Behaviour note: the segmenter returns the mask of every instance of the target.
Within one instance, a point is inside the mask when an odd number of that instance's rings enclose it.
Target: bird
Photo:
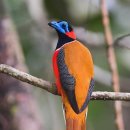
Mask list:
[[[79,41],[77,40],[76,35],[73,28],[70,24],[69,22],[65,21],[61,20],[63,21],[52,21],[48,23],[49,26],[53,28],[57,32],[58,36],[58,40],[57,45],[52,58],[54,74],[58,93],[61,97],[62,100],[65,117],[66,126],[66,130],[86,130],[86,119],[88,111],[88,104],[90,100],[94,87],[94,68],[92,56],[88,48],[83,44]]]

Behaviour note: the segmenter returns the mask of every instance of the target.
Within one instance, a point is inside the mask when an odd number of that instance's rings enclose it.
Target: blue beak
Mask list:
[[[48,25],[51,27],[55,28],[57,25],[56,26],[57,22],[55,21],[51,21],[53,22],[49,22]]]

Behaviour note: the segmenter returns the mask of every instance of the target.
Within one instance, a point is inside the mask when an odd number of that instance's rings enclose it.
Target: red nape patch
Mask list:
[[[52,61],[53,63],[53,69],[56,81],[57,91],[58,89],[58,94],[61,95],[61,88],[60,77],[57,63],[57,58],[59,51],[59,49],[57,49],[54,53]]]
[[[76,39],[76,35],[75,35],[74,31],[70,31],[72,32],[68,32],[65,34],[73,39]]]

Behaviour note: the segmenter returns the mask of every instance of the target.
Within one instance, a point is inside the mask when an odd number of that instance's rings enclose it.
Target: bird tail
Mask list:
[[[66,130],[86,130],[86,118],[85,116],[83,121],[76,119],[72,119],[70,118],[66,119]]]

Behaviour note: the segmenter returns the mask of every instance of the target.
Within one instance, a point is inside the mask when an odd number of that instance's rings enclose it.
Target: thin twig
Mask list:
[[[130,34],[126,34],[126,35],[121,36],[117,38],[114,42],[114,46],[119,46],[125,48],[130,49]]]
[[[0,64],[0,72],[6,74],[19,80],[30,84],[43,89],[53,94],[58,95],[56,87],[57,86],[53,83],[51,83],[47,81],[41,79],[33,76],[31,75],[16,69],[10,66],[4,64]],[[126,101],[130,101],[130,93],[123,93],[107,92],[93,92],[93,93],[91,97],[92,100],[117,100]]]
[[[115,53],[113,46],[113,41],[112,34],[110,26],[109,21],[108,11],[106,5],[106,0],[101,0],[101,8],[103,23],[105,36],[107,45],[108,45],[107,53],[108,55],[108,60],[112,74],[112,85],[115,92],[119,92],[120,91],[119,78],[117,67]],[[116,125],[118,130],[124,130],[123,116],[122,113],[122,103],[118,101],[116,101],[115,104],[115,111],[116,121]]]

